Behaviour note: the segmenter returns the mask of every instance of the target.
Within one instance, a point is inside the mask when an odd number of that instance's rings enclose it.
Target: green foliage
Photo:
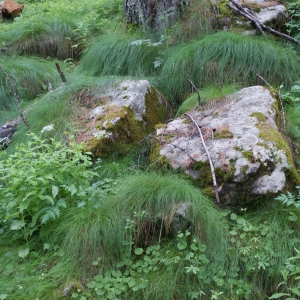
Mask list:
[[[282,290],[282,292],[273,294],[269,299],[278,299],[295,300],[299,299],[300,293],[300,281],[299,283],[300,277],[300,266],[299,262],[300,256],[300,251],[295,248],[296,255],[287,259],[285,265],[285,266],[281,271],[284,281],[280,283],[276,288]]]
[[[237,91],[238,87],[235,85],[230,85],[228,86],[224,86],[220,88],[216,86],[209,86],[205,87],[199,91],[201,100],[200,101],[200,105],[204,104],[209,100],[216,100],[216,101],[221,99],[225,96],[229,94],[231,94]],[[182,114],[195,107],[198,103],[198,95],[197,93],[193,93],[182,103],[178,110],[176,114],[176,116],[180,116]]]
[[[291,192],[287,192],[287,194],[282,194],[279,196],[274,199],[277,200],[281,202],[283,204],[287,206],[291,206],[291,205],[297,208],[299,208],[300,206],[300,188],[299,186],[295,187],[298,189],[298,193],[295,197]]]
[[[300,81],[296,81],[289,91],[283,91],[281,96],[284,104],[286,117],[286,132],[288,136],[292,138],[293,144],[295,151],[295,159],[298,166],[300,165],[300,108]]]
[[[295,1],[289,1],[287,4],[287,9],[290,15],[290,20],[285,24],[287,28],[288,34],[293,36],[298,39],[299,39],[300,33],[300,27],[299,23],[300,17],[300,2],[297,0]]]
[[[240,35],[230,32],[219,32],[219,33],[208,35],[196,41],[176,47],[170,48],[169,52],[165,54],[166,60],[163,66],[161,75],[164,80],[158,83],[158,89],[168,96],[174,101],[181,102],[182,97],[190,93],[190,86],[186,79],[191,78],[195,85],[200,88],[213,83],[218,86],[222,86],[227,84],[240,84],[247,85],[257,83],[257,74],[261,75],[270,83],[276,85],[283,83],[288,86],[299,77],[298,72],[299,58],[292,50],[268,40],[250,36]]]
[[[90,183],[96,174],[88,169],[91,164],[90,157],[81,153],[82,149],[80,145],[72,144],[67,148],[61,142],[57,142],[53,139],[48,143],[31,133],[31,140],[25,145],[20,145],[15,154],[11,155],[1,163],[1,204],[6,212],[6,220],[9,221],[10,230],[17,230],[22,229],[26,240],[37,230],[44,224],[59,217],[63,208],[79,205],[83,199],[86,200],[93,196],[89,188]]]
[[[78,72],[83,72],[89,75],[96,76],[115,75],[124,76],[122,75],[131,76],[151,76],[155,74],[155,62],[159,56],[159,51],[158,47],[153,45],[153,43],[143,43],[143,40],[131,35],[120,35],[110,34],[102,36],[92,43],[81,60]]]
[[[46,91],[45,80],[50,81],[54,85],[59,79],[59,77],[53,62],[45,61],[34,58],[8,57],[0,57],[0,64],[9,77],[21,101],[35,98]],[[4,74],[0,71],[0,103],[1,109],[10,109],[16,107],[15,100],[10,87],[6,81]]]
[[[0,33],[0,38],[8,49],[8,53],[16,52],[20,55],[37,55],[44,58],[53,57],[60,59],[68,59],[66,58],[78,59],[83,48],[83,39],[84,29],[74,22],[76,21],[68,16],[58,17],[53,16],[49,17],[45,20],[44,16],[35,15],[35,16],[21,22],[16,23],[16,25],[11,28],[11,30]]]

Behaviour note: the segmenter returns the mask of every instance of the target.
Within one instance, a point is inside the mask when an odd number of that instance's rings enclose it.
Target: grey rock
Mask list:
[[[261,86],[253,86],[242,90],[230,96],[230,101],[226,100],[223,104],[216,105],[214,109],[190,112],[200,128],[217,174],[218,183],[222,202],[248,202],[251,197],[272,193],[276,194],[284,189],[286,184],[286,173],[291,167],[284,149],[277,148],[276,141],[264,140],[261,133],[265,128],[271,128],[281,136],[275,121],[276,117],[275,103],[277,100],[273,98],[269,90]],[[181,169],[192,178],[201,180],[205,175],[204,170],[210,172],[208,159],[197,129],[188,117],[184,117],[176,119],[157,130],[156,134],[161,143],[158,155],[162,156],[168,159],[170,166],[174,169]]]

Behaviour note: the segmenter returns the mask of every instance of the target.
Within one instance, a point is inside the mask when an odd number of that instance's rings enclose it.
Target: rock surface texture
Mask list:
[[[81,118],[78,122],[82,130],[78,135],[77,139],[78,143],[82,141],[87,142],[87,150],[92,152],[97,157],[110,155],[114,152],[125,155],[135,146],[137,142],[154,130],[154,126],[158,123],[164,122],[166,113],[166,101],[162,94],[155,90],[147,80],[127,80],[115,84],[115,86],[109,86],[100,94],[92,95],[85,91],[86,95],[86,99],[91,100],[84,104],[86,112],[81,114]]]
[[[277,100],[268,89],[260,86],[253,86],[242,90],[220,101],[211,102],[209,109],[198,111],[193,111],[189,113],[197,123],[200,128],[213,163],[215,170],[220,197],[222,203],[234,203],[247,202],[257,199],[262,195],[278,193],[284,189],[288,179],[297,182],[299,179],[293,163],[291,151],[285,139],[279,130],[275,120],[280,118]],[[186,115],[176,119],[157,130],[157,137],[160,141],[159,147],[153,147],[152,159],[160,163],[168,164],[174,169],[183,169],[185,173],[191,176],[199,182],[201,187],[212,193],[212,178],[208,159],[195,124]]]

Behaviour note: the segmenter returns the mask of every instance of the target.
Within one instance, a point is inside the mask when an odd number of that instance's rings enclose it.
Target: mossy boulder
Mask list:
[[[208,105],[210,109],[195,110],[189,113],[198,124],[214,166],[220,197],[222,203],[244,203],[263,198],[270,195],[274,196],[285,189],[289,185],[299,185],[300,181],[299,176],[294,165],[292,153],[284,136],[280,130],[280,124],[276,124],[276,120],[280,120],[276,94],[261,86],[254,86],[242,90],[222,100],[212,102]],[[156,165],[163,164],[175,169],[182,170],[197,181],[202,190],[212,191],[212,178],[210,165],[197,128],[194,123],[188,116],[184,116],[156,129],[156,143],[151,155],[152,161],[156,161]],[[157,140],[161,140],[158,148]]]
[[[86,142],[86,150],[93,153],[94,157],[106,157],[116,153],[123,155],[127,155],[138,142],[150,133],[154,131],[155,125],[164,122],[166,118],[167,106],[166,98],[160,93],[145,80],[126,80],[117,83],[113,86],[109,87],[99,95],[94,95],[93,103],[95,103],[81,121],[80,127],[80,132],[78,136],[78,142],[82,141]]]

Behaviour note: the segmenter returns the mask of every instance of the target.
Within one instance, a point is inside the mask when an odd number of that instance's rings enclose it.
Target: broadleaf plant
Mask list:
[[[89,153],[83,154],[83,145],[72,144],[68,146],[53,139],[49,140],[43,140],[34,134],[30,133],[30,140],[25,144],[19,145],[16,152],[0,163],[0,180],[1,184],[0,191],[3,206],[6,211],[6,221],[10,223],[10,230],[16,230],[23,229],[24,238],[27,240],[29,235],[30,236],[44,224],[59,217],[64,208],[75,206],[80,202],[91,198],[96,199],[102,198],[96,192],[102,190],[96,186],[96,191],[91,189],[91,182],[98,174],[91,169],[91,157]]]

